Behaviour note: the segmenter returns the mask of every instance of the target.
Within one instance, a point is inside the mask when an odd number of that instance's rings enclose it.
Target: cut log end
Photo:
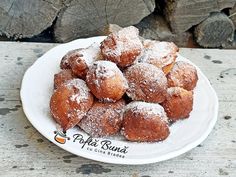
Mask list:
[[[112,33],[117,32],[123,28],[116,24],[109,24],[107,25],[102,29],[100,34],[98,35],[102,35],[106,36]]]
[[[15,1],[0,1],[0,34],[5,34],[9,39],[10,37],[15,39],[26,38],[32,37],[39,34],[44,30],[51,26],[57,15],[59,11],[64,5],[62,0],[49,0],[45,1],[39,0],[27,1],[27,2],[19,0]]]
[[[168,21],[169,22],[173,32],[176,33],[181,33],[188,30],[189,29],[193,26],[198,24],[207,18],[211,12],[220,12],[222,9],[227,8],[232,8],[236,2],[235,0],[203,0],[199,1],[181,0],[166,0],[165,13],[165,17]]]
[[[155,7],[155,3],[154,0],[142,1],[144,0],[133,0],[113,1],[105,1],[107,0],[93,1],[81,0],[79,4],[77,0],[72,0],[69,6],[65,10],[60,12],[58,19],[55,25],[54,32],[56,40],[60,42],[66,42],[75,39],[79,37],[86,37],[90,36],[99,35],[103,32],[104,27],[110,23],[114,23],[119,25],[122,27],[129,26],[137,23],[143,18],[153,12]]]
[[[191,37],[192,36],[191,33],[187,32],[183,32],[179,34],[174,34],[171,30],[168,24],[162,16],[152,14],[146,17],[139,23],[135,26],[140,30],[140,35],[144,38],[148,39],[164,41],[169,41],[173,42],[179,46],[180,47],[187,47],[188,45],[189,40]]]
[[[232,21],[233,22],[235,27],[236,27],[236,3],[235,6],[231,9],[230,10],[230,16],[229,17]]]
[[[224,46],[224,44],[228,43],[228,42],[233,40],[234,32],[234,27],[233,23],[228,17],[228,16],[223,13],[212,13],[208,18],[195,27],[194,34],[195,37],[198,44],[203,47],[219,47]]]

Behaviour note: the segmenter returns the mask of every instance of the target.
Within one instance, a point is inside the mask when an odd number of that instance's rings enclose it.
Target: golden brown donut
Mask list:
[[[120,130],[123,118],[122,113],[123,115],[123,109],[125,105],[125,101],[121,99],[122,100],[112,103],[95,102],[84,118],[80,121],[78,125],[86,132],[93,137],[100,137],[112,135],[116,134]]]
[[[81,48],[79,49],[75,49],[70,51],[66,53],[61,60],[60,67],[62,69],[71,69],[70,62],[70,60],[73,60],[81,56],[79,52],[79,51],[83,50]]]
[[[101,53],[105,60],[108,60],[114,62],[119,66],[121,67],[125,67],[131,65],[135,60],[137,56],[141,53],[143,46],[140,40],[138,35],[139,33],[138,29],[132,26],[125,28],[115,33],[111,33],[101,44],[100,49],[101,47]]]
[[[168,119],[164,110],[163,107],[158,104],[153,103],[149,103],[137,101],[134,101],[127,105],[124,112],[122,132],[127,140],[133,141],[146,142],[160,141],[166,139],[170,133],[168,125]]]
[[[95,61],[91,67],[90,67],[86,77],[86,81],[88,86],[91,91],[99,100],[111,102],[121,99],[127,88],[127,82],[123,75],[123,74],[116,65],[115,63],[108,61]]]
[[[68,130],[70,128],[74,127],[82,118],[88,110],[89,110],[93,103],[93,97],[88,88],[83,80],[79,79],[72,79],[74,80],[70,80],[63,84],[58,87],[54,92],[51,98],[50,103],[50,109],[52,116],[57,123],[61,126],[64,131]]]
[[[61,69],[71,69],[74,75],[80,78],[84,79],[88,70],[89,66],[91,66],[93,62],[99,59],[101,59],[101,52],[98,44],[95,43],[90,46],[86,48],[77,49],[70,51],[62,58],[61,63],[60,65]]]
[[[75,75],[81,78],[85,79],[86,75],[88,71],[89,66],[91,66],[93,62],[101,58],[101,56],[100,49],[98,45],[94,43],[94,44],[88,47],[89,48],[81,49],[82,50],[78,51],[79,57],[73,58],[75,59],[70,60],[70,65],[72,70]]]
[[[189,115],[193,108],[193,91],[188,91],[182,88],[178,87],[170,87],[172,88],[168,88],[167,93],[168,93],[167,98],[162,104],[166,112],[169,119],[169,120],[174,122],[180,119],[184,119],[189,117]]]
[[[75,78],[75,77],[70,69],[67,69],[63,70],[58,73],[54,75],[54,89],[58,88],[59,86],[67,81],[72,79]]]
[[[192,65],[186,62],[182,61],[177,61],[172,70],[167,76],[168,83],[168,87],[181,87],[187,90],[193,90],[196,86],[198,79],[197,71],[195,67]]]
[[[133,100],[143,100],[141,101],[160,103],[164,101],[166,97],[167,89],[167,80],[165,75],[161,69],[156,67],[153,65],[146,63],[139,63],[129,67],[124,73],[125,76],[128,82],[128,84],[129,88],[127,89],[126,94]]]
[[[165,74],[169,73],[173,66],[177,57],[178,47],[172,42],[163,42],[151,40],[146,40],[143,42],[144,46],[144,50],[142,55],[139,59],[139,62],[144,62],[155,65],[157,67],[162,69]]]

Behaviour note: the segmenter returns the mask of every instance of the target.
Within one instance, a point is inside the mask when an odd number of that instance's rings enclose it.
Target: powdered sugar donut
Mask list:
[[[146,141],[146,142],[159,141],[166,139],[170,133],[168,125],[168,119],[164,110],[163,107],[158,104],[153,103],[149,103],[137,101],[135,101],[128,104],[125,109],[123,119],[123,123],[122,132],[126,139],[127,139],[131,141],[137,141],[141,142]]]
[[[89,110],[93,103],[93,97],[88,88],[83,80],[79,79],[74,79],[66,82],[57,88],[54,92],[51,98],[50,103],[50,108],[52,116],[57,123],[60,124],[63,130],[67,130],[71,128],[77,124],[82,118],[88,110]]]
[[[81,52],[82,48],[78,49],[71,50],[65,54],[61,60],[60,67],[62,69],[71,69],[70,62],[70,60],[74,60],[74,59],[79,57],[80,56],[81,56],[79,53],[80,50]]]
[[[123,74],[116,65],[115,63],[108,61],[95,61],[91,67],[90,67],[86,77],[86,81],[88,86],[91,91],[99,100],[108,101],[115,101],[121,99],[127,88],[127,82],[123,75]]]
[[[132,98],[134,100],[143,100],[141,101],[160,103],[164,101],[166,97],[167,87],[167,80],[165,75],[162,70],[158,68],[153,65],[146,63],[140,63],[133,65],[126,70],[124,74],[128,82],[129,87],[126,92],[128,96]]]
[[[124,100],[120,100],[118,101],[113,103],[109,103],[95,102],[84,118],[79,122],[79,126],[86,132],[93,137],[100,137],[112,135],[116,134],[120,130],[123,118],[123,109],[125,105],[125,101]]]
[[[177,61],[172,70],[167,76],[168,83],[168,87],[181,87],[187,90],[193,90],[196,86],[198,79],[197,71],[195,67],[192,65],[186,62],[182,61]]]
[[[184,119],[189,117],[189,115],[193,108],[193,91],[188,91],[182,88],[178,87],[172,87],[167,89],[167,98],[162,104],[162,105],[164,108],[170,121],[175,121],[180,119]]]
[[[100,49],[101,47],[101,53],[105,60],[108,60],[114,62],[119,66],[121,67],[125,67],[131,65],[135,60],[137,56],[141,53],[143,46],[140,40],[138,35],[139,33],[138,29],[132,26],[125,28],[115,33],[110,34],[101,44]]]
[[[79,49],[73,50],[69,52],[62,58],[61,65],[60,65],[62,69],[66,69],[71,68],[73,74],[80,78],[85,78],[86,74],[88,70],[89,66],[91,66],[93,62],[101,58],[101,56],[100,49],[98,44],[95,43],[93,44],[87,48],[81,49],[83,48]]]
[[[81,78],[85,78],[86,75],[88,70],[89,66],[91,66],[93,62],[101,58],[100,50],[99,45],[95,44],[94,44],[89,47],[84,49],[82,49],[78,52],[80,55],[80,57],[78,57],[70,61],[70,65],[72,70],[75,75]]]
[[[67,81],[72,79],[75,78],[75,77],[71,70],[70,69],[67,69],[63,70],[58,73],[54,75],[54,87],[55,89],[59,87],[59,86]]]
[[[139,62],[144,62],[155,65],[157,67],[161,68],[165,74],[169,73],[173,66],[177,57],[178,47],[172,42],[163,42],[150,40],[146,40],[143,42],[144,46],[144,50],[142,55],[139,59]]]

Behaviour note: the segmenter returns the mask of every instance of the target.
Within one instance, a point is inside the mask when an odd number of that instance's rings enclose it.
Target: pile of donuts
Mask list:
[[[77,126],[88,134],[93,137],[105,137],[117,134],[122,134],[128,141],[149,142],[162,141],[168,137],[170,133],[169,125],[179,120],[188,118],[193,107],[193,90],[197,84],[198,78],[197,72],[195,67],[188,63],[183,61],[176,61],[178,51],[178,47],[172,42],[163,42],[151,40],[140,40],[138,28],[131,26],[111,34],[107,37],[99,44],[95,43],[86,48],[81,48],[70,51],[62,58],[60,65],[61,71],[54,75],[54,91],[51,97],[50,104],[50,109],[52,117],[61,127],[65,131],[75,126]]]

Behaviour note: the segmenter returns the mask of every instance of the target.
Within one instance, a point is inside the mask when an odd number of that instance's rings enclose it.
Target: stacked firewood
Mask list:
[[[145,38],[170,41],[174,41],[177,45],[186,47],[190,45],[191,41],[195,41],[194,43],[202,47],[213,47],[236,48],[235,32],[236,22],[236,0],[199,0],[195,1],[189,0],[123,0],[116,1],[112,0],[20,0],[4,0],[0,2],[0,35],[5,36],[8,38],[17,40],[34,38],[41,35],[50,30],[53,36],[53,40],[59,42],[67,42],[78,38],[99,35],[104,35],[108,34],[110,30],[116,30],[123,26],[135,25],[140,31],[141,35]]]
[[[236,2],[235,0],[201,0],[195,1],[185,0],[171,1],[167,0],[166,9],[166,16],[169,23],[174,32],[180,33],[189,29],[193,26],[194,36],[196,41],[200,46],[207,47],[225,47],[229,45],[233,41],[234,37],[235,28],[233,22],[229,15],[225,13],[221,10],[233,8]]]
[[[158,15],[150,16],[146,18],[138,25],[143,33],[144,37],[159,38],[165,40],[172,40],[181,46],[188,46],[189,39],[191,38],[196,41],[197,44],[203,47],[215,47],[236,48],[234,39],[236,20],[236,0],[200,0],[196,1],[188,0],[157,0],[157,4],[159,1],[160,8],[158,9],[162,12]]]
[[[87,37],[101,34],[103,27],[110,23],[115,23],[122,26],[129,26],[138,23],[143,18],[153,12],[155,7],[155,0],[121,0],[117,1],[111,0],[0,0],[0,33],[10,38],[18,39],[23,38],[31,38],[50,28],[54,35],[56,41],[61,42],[66,42],[81,37]]]

